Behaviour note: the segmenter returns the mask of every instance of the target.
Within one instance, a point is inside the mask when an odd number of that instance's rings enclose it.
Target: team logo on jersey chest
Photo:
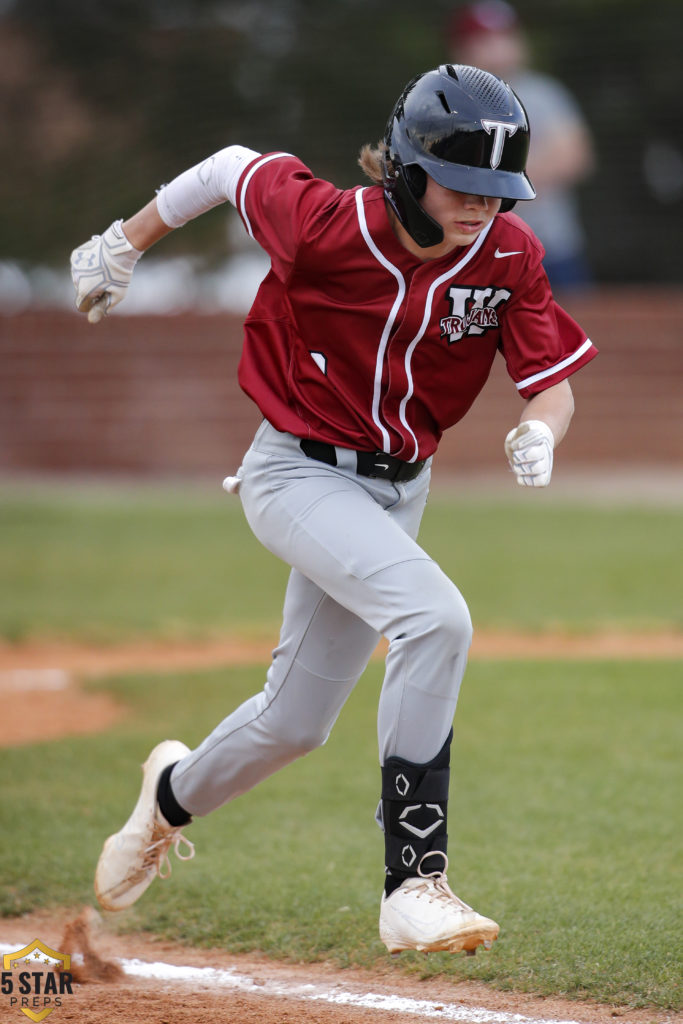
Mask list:
[[[499,327],[499,310],[502,304],[510,298],[511,292],[506,289],[490,287],[483,288],[450,286],[446,296],[450,309],[450,314],[440,320],[441,337],[446,337],[449,345],[467,336],[483,335],[486,331]]]

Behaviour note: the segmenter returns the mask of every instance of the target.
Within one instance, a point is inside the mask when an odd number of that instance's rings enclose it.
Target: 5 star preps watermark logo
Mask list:
[[[449,345],[459,341],[466,336],[482,336],[486,331],[499,327],[498,309],[511,297],[511,292],[503,288],[486,287],[484,288],[451,286],[447,291],[446,298],[450,307],[450,314],[440,320],[441,337],[447,338]]]
[[[62,1006],[64,997],[72,994],[71,956],[51,948],[37,938],[22,949],[4,954],[0,988],[3,1003],[11,1010],[17,1010],[34,1022],[43,1021],[53,1010]]]

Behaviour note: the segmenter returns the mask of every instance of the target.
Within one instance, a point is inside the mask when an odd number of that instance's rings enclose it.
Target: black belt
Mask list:
[[[355,451],[356,459],[356,472],[364,477],[385,479],[395,482],[407,482],[417,477],[423,468],[426,460],[422,460],[408,463],[378,450],[373,452],[361,451]],[[310,439],[302,439],[300,443],[300,447],[306,456],[332,466],[337,466],[336,450],[333,445]]]

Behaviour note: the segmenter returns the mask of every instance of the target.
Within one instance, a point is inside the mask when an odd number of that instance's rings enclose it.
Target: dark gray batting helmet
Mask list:
[[[464,193],[502,198],[501,211],[510,210],[517,200],[532,200],[536,193],[525,171],[529,144],[529,125],[524,107],[509,85],[493,74],[471,66],[446,64],[420,75],[407,85],[392,111],[385,134],[386,156],[384,182],[385,193],[400,222],[421,248],[438,244],[444,239],[440,225],[424,211],[419,201],[425,190],[427,174],[444,187]]]

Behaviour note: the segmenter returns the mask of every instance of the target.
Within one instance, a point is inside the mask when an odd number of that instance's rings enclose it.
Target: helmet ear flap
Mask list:
[[[392,161],[394,165],[394,174],[385,180],[385,196],[402,225],[421,248],[425,248],[440,244],[444,238],[443,230],[440,224],[425,212],[419,200],[427,187],[427,173],[417,165],[405,165]]]
[[[427,185],[427,175],[423,168],[416,164],[409,164],[403,168],[405,179],[415,199],[420,199],[424,195]]]
[[[517,200],[511,199],[503,199],[500,207],[499,212],[504,213],[508,212],[513,209],[516,204]]]

